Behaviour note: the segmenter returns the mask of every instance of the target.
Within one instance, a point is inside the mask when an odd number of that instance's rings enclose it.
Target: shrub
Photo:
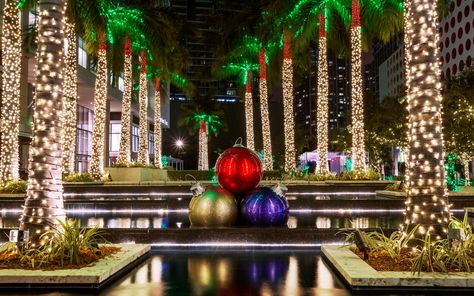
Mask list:
[[[263,171],[263,175],[262,180],[280,180],[282,177],[282,172],[277,170],[274,170],[270,171]]]
[[[0,192],[5,193],[17,194],[18,193],[26,193],[27,187],[27,181],[23,180],[10,180],[0,186]]]
[[[116,168],[158,168],[153,164],[146,164],[139,162],[123,162],[125,163],[119,162],[121,163],[115,162],[117,163],[112,164],[111,167]]]
[[[168,178],[173,181],[179,181],[192,180],[192,177],[186,175],[190,175],[192,176],[197,180],[205,181],[204,180],[210,181],[212,180],[214,176],[214,172],[209,170],[208,171],[190,170],[168,170],[167,175],[168,173]]]
[[[63,180],[66,182],[94,182],[96,181],[94,177],[91,174],[87,173],[79,173],[75,172],[75,173],[70,174],[63,177]]]

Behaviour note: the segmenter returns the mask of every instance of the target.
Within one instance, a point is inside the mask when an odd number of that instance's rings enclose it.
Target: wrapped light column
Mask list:
[[[356,171],[362,171],[366,169],[365,162],[364,124],[364,107],[363,96],[362,79],[361,56],[362,49],[361,40],[360,0],[352,0],[352,14],[351,37],[351,49],[352,53],[351,58],[351,101],[352,135],[352,151],[353,169]]]
[[[254,140],[253,111],[252,93],[251,86],[251,71],[247,70],[246,88],[245,93],[245,106],[246,128],[246,132],[247,148],[251,150],[255,150]]]
[[[138,163],[147,164],[149,163],[149,141],[148,136],[149,132],[148,127],[147,113],[148,103],[148,97],[147,84],[146,69],[147,57],[145,53],[141,57],[140,83],[139,96],[139,147],[137,161]]]
[[[208,156],[208,142],[207,125],[205,121],[201,119],[200,121],[199,136],[199,153],[198,166],[198,170],[207,170],[209,169]]]
[[[327,51],[327,44],[325,24],[325,15],[323,12],[320,16],[319,35],[319,51],[318,62],[317,89],[318,93],[317,100],[317,149],[319,157],[319,173],[323,174],[327,173],[329,169],[328,166],[328,74]]]
[[[76,132],[77,128],[76,124],[77,110],[77,54],[76,39],[75,26],[74,22],[68,21],[66,18],[65,27],[65,36],[67,39],[67,52],[65,60],[63,91],[63,113],[62,154],[62,165],[64,173],[72,173],[75,169],[75,158],[76,136]]]
[[[438,21],[436,11],[436,0],[410,0],[405,2],[406,6],[405,24],[405,48],[407,67],[407,87],[409,146],[407,173],[408,197],[406,203],[406,211],[405,224],[409,225],[420,224],[419,230],[422,235],[428,232],[436,238],[446,235],[450,211],[446,196],[444,161],[445,156],[443,151],[444,145],[442,127],[442,102],[440,74],[441,76],[440,64],[437,59],[438,55]]]
[[[100,179],[103,175],[104,161],[104,153],[106,137],[105,133],[106,129],[107,96],[107,60],[106,55],[107,47],[105,34],[102,34],[99,38],[99,47],[96,78],[94,100],[93,132],[92,135],[92,148],[90,170],[91,175],[96,179]]]
[[[284,168],[286,172],[290,172],[296,170],[296,158],[294,138],[294,128],[295,122],[294,122],[293,89],[293,76],[292,59],[289,41],[287,36],[285,33],[284,40],[283,67],[282,72],[283,96],[284,128],[285,150],[285,163]]]
[[[262,125],[263,143],[263,148],[264,158],[263,169],[267,171],[273,170],[272,152],[271,141],[271,134],[269,117],[268,100],[267,73],[266,75],[266,54],[264,49],[261,49],[259,53],[260,75],[259,87],[260,95],[260,104]]]
[[[20,12],[18,5],[18,1],[10,0],[6,1],[3,13],[2,56],[2,63],[3,67],[2,78],[2,95],[0,119],[1,146],[0,149],[0,177],[2,182],[14,179],[19,179],[19,134],[20,112],[20,96],[21,54],[21,35]]]
[[[161,118],[161,82],[160,78],[156,78],[155,94],[154,111],[154,151],[155,155],[154,156],[154,165],[161,169],[163,167],[162,162],[162,141]]]
[[[38,44],[36,78],[36,100],[33,114],[32,139],[29,154],[29,173],[27,195],[20,221],[20,229],[29,231],[30,246],[36,247],[47,242],[50,238],[46,236],[40,237],[58,223],[56,219],[65,220],[65,214],[63,200],[62,170],[61,161],[61,125],[62,85],[63,79],[61,71],[63,63],[64,33],[64,19],[65,1],[60,0],[39,1],[39,17]]]
[[[131,156],[131,107],[132,85],[132,60],[131,43],[130,39],[126,37],[124,53],[124,87],[122,103],[121,120],[121,135],[120,140],[119,155],[117,159],[117,163],[126,164],[130,162]]]

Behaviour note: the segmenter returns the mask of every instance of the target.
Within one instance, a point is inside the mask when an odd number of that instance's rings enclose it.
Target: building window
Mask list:
[[[92,110],[79,105],[77,111],[77,129],[76,148],[77,166],[76,168],[78,172],[87,172],[89,169],[90,160],[91,156],[92,144],[93,115]]]
[[[154,132],[149,132],[149,153],[150,155],[154,155],[155,154],[154,147]]]
[[[84,68],[87,68],[87,58],[88,60],[86,49],[85,51],[86,46],[84,41],[82,38],[78,38],[78,55],[77,53],[78,60],[78,64]]]
[[[119,77],[118,78],[118,88],[122,93],[124,90],[124,82],[123,73],[120,73]]]
[[[132,127],[132,151],[133,153],[137,153],[138,152],[139,144],[139,126],[135,124],[133,124]]]
[[[118,152],[119,150],[120,144],[121,128],[121,124],[119,123],[111,123],[110,125],[109,144],[110,149],[108,150],[111,152]]]

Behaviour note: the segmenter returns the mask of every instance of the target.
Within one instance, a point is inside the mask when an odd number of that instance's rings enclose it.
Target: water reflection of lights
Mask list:
[[[290,256],[289,261],[289,265],[287,274],[284,287],[284,295],[300,295],[299,291],[300,285],[299,286],[298,266],[298,262],[295,256]]]
[[[317,262],[316,287],[324,289],[330,289],[334,288],[334,280],[332,275],[330,271],[327,267],[322,258],[318,258]]]

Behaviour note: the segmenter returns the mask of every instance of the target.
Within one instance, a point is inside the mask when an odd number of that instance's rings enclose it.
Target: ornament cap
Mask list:
[[[243,140],[240,136],[235,142],[234,146],[232,147],[239,147],[246,148],[242,143]]]

